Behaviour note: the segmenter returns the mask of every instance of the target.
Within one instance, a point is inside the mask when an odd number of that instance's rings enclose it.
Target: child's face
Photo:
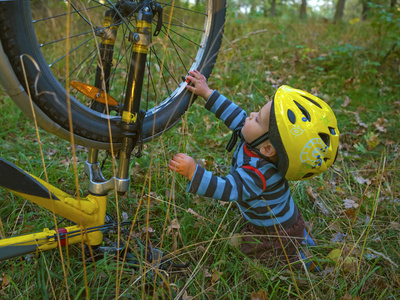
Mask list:
[[[254,140],[258,138],[269,130],[269,123],[272,100],[265,105],[261,109],[259,112],[253,112],[247,117],[244,125],[241,132],[245,140],[249,143],[253,142]]]

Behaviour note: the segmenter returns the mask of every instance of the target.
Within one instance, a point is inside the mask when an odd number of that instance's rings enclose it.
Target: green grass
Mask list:
[[[338,119],[341,136],[340,154],[336,163],[327,173],[308,181],[291,183],[292,193],[312,231],[318,246],[309,250],[324,271],[318,273],[290,272],[264,266],[244,256],[227,241],[237,231],[240,214],[235,207],[212,200],[185,193],[187,181],[169,172],[166,166],[171,154],[184,151],[205,163],[207,169],[221,175],[228,174],[231,156],[225,149],[230,132],[209,113],[204,110],[200,99],[177,126],[157,140],[145,146],[143,158],[134,160],[130,192],[122,197],[110,196],[110,213],[116,216],[125,213],[131,218],[138,214],[132,235],[144,239],[146,224],[154,230],[150,235],[151,244],[173,254],[177,263],[191,262],[188,270],[172,271],[162,277],[176,290],[186,287],[185,299],[248,299],[263,290],[272,299],[340,299],[348,295],[365,299],[395,299],[400,297],[399,252],[400,211],[399,180],[399,52],[389,53],[394,41],[389,30],[383,38],[377,34],[385,25],[369,23],[331,25],[318,20],[287,23],[256,18],[229,19],[224,44],[209,84],[249,111],[258,110],[280,85],[286,84],[315,93],[332,106]],[[80,246],[71,246],[64,253],[64,272],[58,251],[42,253],[27,260],[18,258],[0,263],[0,299],[84,299],[86,294],[91,299],[146,299],[153,279],[145,274],[145,265],[138,271],[118,266],[116,260],[106,259],[93,264],[90,260],[83,268]],[[0,98],[2,113],[0,121],[0,156],[44,179],[44,170],[33,123],[25,118],[3,91]],[[1,235],[19,234],[45,226],[53,226],[52,214],[1,189],[0,196]],[[73,195],[76,191],[70,145],[40,130],[41,144],[49,182]],[[77,148],[79,187],[83,194],[88,186],[82,165],[86,155],[85,149]],[[342,249],[340,264],[336,266],[326,256],[334,249]],[[341,263],[348,255],[356,258],[357,266],[353,268]],[[357,204],[351,208],[344,207],[346,198]],[[162,298],[163,291],[157,286],[154,298]],[[106,163],[105,174],[111,176],[109,158]]]

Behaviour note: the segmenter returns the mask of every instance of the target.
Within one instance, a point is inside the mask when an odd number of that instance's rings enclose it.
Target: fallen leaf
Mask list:
[[[382,117],[380,119],[379,117],[377,121],[373,123],[377,130],[383,133],[386,133],[387,131],[387,130],[384,126],[388,121],[388,120]]]
[[[208,269],[204,269],[203,273],[205,278],[212,277],[212,275],[209,271]]]
[[[357,218],[356,210],[351,208],[345,211],[345,215],[351,220],[353,220]]]
[[[347,235],[346,233],[339,232],[335,234],[334,233],[332,240],[332,242],[343,242],[345,239]]]
[[[380,142],[380,140],[378,134],[375,134],[371,132],[371,133],[365,136],[365,138],[367,142],[368,148],[369,150],[373,150]]]
[[[349,256],[345,258],[341,266],[341,269],[345,272],[347,273],[352,272],[356,272],[358,267],[358,259],[354,257]]]
[[[336,263],[338,263],[341,256],[341,252],[342,253],[340,249],[333,249],[333,251],[332,249],[328,255],[327,254],[327,259],[331,260]]]
[[[202,218],[198,213],[193,210],[193,209],[190,208],[186,211],[188,212],[195,216],[197,219],[202,219]]]
[[[10,283],[10,280],[9,280],[7,275],[4,273],[3,272],[1,280],[2,282],[2,288],[3,288],[7,287]]]
[[[217,283],[216,282],[220,279],[222,274],[224,273],[222,272],[220,272],[215,269],[214,268],[211,280],[211,284]]]
[[[369,184],[372,182],[368,179],[366,179],[360,176],[354,176],[354,178],[356,181],[357,182],[360,184]]]
[[[174,232],[172,235],[173,240],[173,244],[171,248],[172,252],[176,252],[178,248],[178,238],[179,232]]]
[[[129,218],[128,214],[126,212],[122,212],[122,219],[125,221],[127,221]]]
[[[149,226],[150,227],[142,227],[141,229],[144,233],[148,232],[149,233],[153,233],[156,231],[154,229]]]
[[[397,222],[392,221],[392,223],[391,221],[389,227],[391,230],[395,230],[400,231],[400,224]]]
[[[343,296],[339,299],[342,300],[361,300],[361,298],[357,296],[354,296],[354,297],[349,294],[347,294]]]
[[[179,230],[180,229],[180,225],[178,220],[177,219],[173,219],[167,229],[167,233],[169,234],[175,230]]]
[[[343,200],[344,207],[348,209],[355,208],[356,208],[360,205],[353,200],[349,199],[344,199],[346,200]]]
[[[251,300],[268,300],[269,298],[267,292],[263,290],[258,291],[260,292],[252,292],[251,295]]]
[[[347,107],[350,103],[350,98],[347,96],[345,96],[344,99],[343,107]]]
[[[354,114],[356,118],[357,124],[362,127],[367,128],[368,128],[368,125],[361,121],[360,117],[358,113],[354,113]]]
[[[182,300],[191,300],[195,298],[193,297],[188,295],[187,291],[185,290],[182,296]]]
[[[228,244],[232,246],[232,247],[239,248],[239,247],[241,243],[241,236],[243,236],[239,233],[237,233],[235,234],[229,238],[228,243]]]
[[[316,201],[318,197],[317,194],[314,193],[311,186],[309,186],[306,188],[306,192],[310,200],[312,200],[314,202]]]
[[[350,78],[346,80],[344,84],[344,89],[347,89],[349,85],[352,85],[354,81],[354,78]]]

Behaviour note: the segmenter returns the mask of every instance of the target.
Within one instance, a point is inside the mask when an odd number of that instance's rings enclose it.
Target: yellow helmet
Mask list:
[[[327,170],[335,161],[338,153],[339,137],[339,131],[336,118],[330,106],[322,100],[304,91],[292,88],[288,86],[281,86],[276,92],[272,102],[269,131],[269,139],[276,150],[278,155],[278,171],[289,180],[301,180],[313,177]]]

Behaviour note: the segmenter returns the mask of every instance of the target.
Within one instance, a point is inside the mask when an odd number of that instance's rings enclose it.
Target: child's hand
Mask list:
[[[196,169],[197,165],[193,158],[185,154],[181,153],[175,155],[168,165],[169,169],[173,171],[177,172],[190,180],[192,180],[194,173]]]
[[[206,77],[196,70],[193,71],[190,71],[190,75],[186,77],[194,86],[189,85],[188,84],[186,88],[190,91],[197,95],[203,97],[206,101],[210,97],[213,92],[213,90],[208,87]]]

